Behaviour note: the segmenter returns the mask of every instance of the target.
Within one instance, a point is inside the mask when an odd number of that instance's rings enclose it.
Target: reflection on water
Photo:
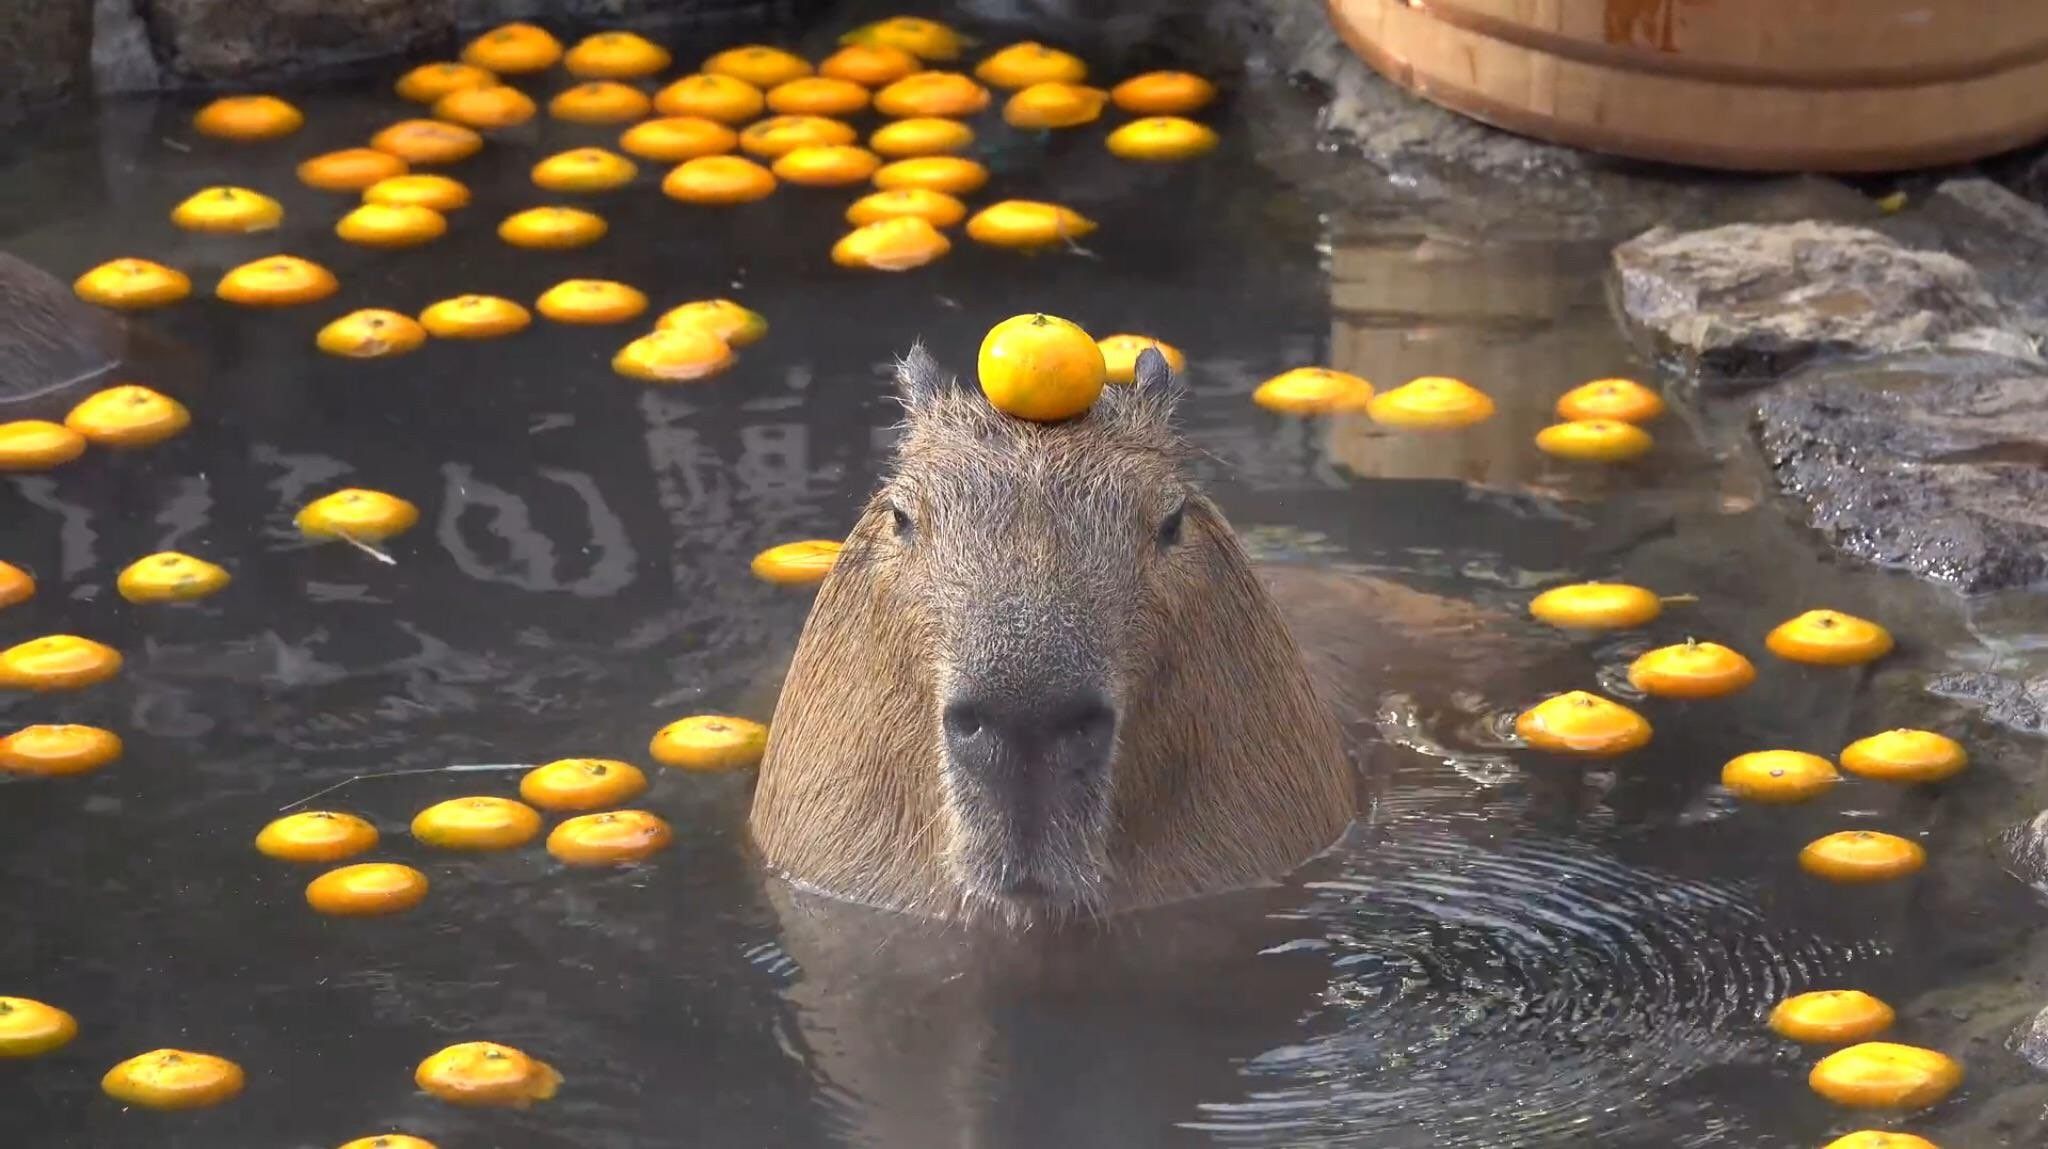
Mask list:
[[[1725,758],[1766,745],[1829,751],[1882,723],[1957,720],[1919,700],[1910,671],[1968,640],[1945,599],[1833,563],[1759,498],[1761,475],[1728,427],[1673,414],[1643,463],[1604,471],[1554,463],[1529,446],[1558,391],[1596,375],[1646,373],[1608,321],[1596,248],[1491,244],[1398,222],[1323,234],[1305,189],[1252,162],[1254,133],[1299,131],[1221,110],[1224,149],[1171,172],[1109,163],[1092,135],[985,134],[1004,194],[1060,198],[1103,223],[1085,255],[1024,257],[967,246],[912,276],[855,277],[828,264],[842,200],[802,188],[713,220],[637,187],[599,198],[614,239],[580,253],[514,252],[485,224],[531,203],[530,158],[602,133],[548,122],[463,168],[478,198],[428,253],[365,253],[327,233],[338,205],[291,180],[297,157],[352,142],[395,114],[387,100],[312,92],[307,133],[285,150],[174,149],[188,106],[139,104],[63,117],[9,145],[23,195],[0,207],[0,242],[63,272],[140,251],[210,276],[278,246],[324,262],[345,285],[331,307],[258,314],[197,301],[155,318],[135,373],[193,408],[193,430],[160,448],[0,481],[0,555],[40,575],[40,597],[0,617],[0,637],[71,631],[113,643],[129,657],[120,680],[73,697],[0,697],[0,723],[91,721],[129,740],[122,763],[57,785],[0,780],[0,848],[16,909],[0,936],[0,990],[74,1005],[85,1032],[60,1058],[0,1068],[8,1126],[32,1146],[328,1145],[394,1126],[455,1146],[936,1145],[1813,1146],[1841,1122],[1804,1092],[1806,1055],[1762,1036],[1760,1014],[1783,992],[1850,979],[1896,1001],[1915,1037],[1943,1037],[1915,999],[1969,983],[2033,933],[2025,894],[1969,851],[1992,807],[2020,800],[1987,780],[1932,798],[1854,782],[1810,809],[1737,809],[1713,785]],[[419,851],[403,829],[418,808],[461,793],[511,793],[512,772],[390,773],[590,754],[635,758],[663,722],[701,708],[765,718],[809,600],[750,580],[746,560],[774,542],[841,533],[881,469],[899,412],[884,387],[889,360],[920,336],[960,369],[994,320],[1045,305],[1100,331],[1153,331],[1193,359],[1185,421],[1204,477],[1262,557],[1359,570],[1487,610],[1484,649],[1432,648],[1415,617],[1374,618],[1339,661],[1361,672],[1360,748],[1381,795],[1372,820],[1295,882],[1122,921],[1100,935],[996,940],[795,900],[759,880],[742,844],[745,780],[659,774],[643,804],[677,826],[678,847],[656,864],[612,874],[565,873],[538,850],[465,859]],[[711,385],[655,391],[610,375],[616,333],[540,325],[518,338],[363,364],[312,355],[311,334],[331,314],[486,289],[523,299],[572,274],[639,284],[661,305],[727,293],[768,315],[772,334]],[[1754,651],[1769,624],[1820,602],[1898,623],[1904,653],[1869,676],[1761,664],[1757,688],[1730,705],[1650,706],[1658,739],[1630,760],[1590,770],[1522,754],[1502,736],[1504,717],[1549,691],[1606,682],[1640,648],[1697,634]],[[435,889],[420,911],[384,922],[332,922],[305,912],[302,872],[256,857],[248,840],[275,811],[337,786],[319,800],[377,822],[388,858],[425,868]],[[1278,419],[1246,398],[1272,372],[1319,360],[1390,386],[1421,373],[1459,374],[1497,397],[1500,415],[1463,435],[1388,436],[1359,419]],[[568,1075],[561,1099],[523,1114],[451,1111],[416,1094],[410,1068],[440,1044],[478,1037],[524,1046]],[[234,1106],[172,1120],[118,1110],[96,1094],[98,1073],[140,1050],[174,1043],[236,1056],[252,1083]],[[1702,600],[1622,639],[1562,642],[1514,622],[1532,589],[1569,577],[1621,577]],[[1923,882],[1846,894],[1808,881],[1789,862],[1801,843],[1848,820],[1924,836],[1937,860]],[[423,524],[387,545],[394,564],[298,540],[289,517],[302,501],[340,484],[372,485],[418,502]],[[279,194],[292,216],[283,233],[244,242],[171,234],[162,213],[192,187],[226,181]],[[132,608],[112,592],[123,564],[171,547],[228,565],[231,590],[187,608]],[[1994,1095],[2032,1099],[2012,1061],[1982,1052],[1951,1115]],[[1090,53],[1113,72],[1177,61],[1138,33]],[[1957,1142],[1989,1149],[2042,1143],[2038,1118]],[[2012,751],[1961,725],[1984,764]],[[793,38],[816,55],[832,29]]]

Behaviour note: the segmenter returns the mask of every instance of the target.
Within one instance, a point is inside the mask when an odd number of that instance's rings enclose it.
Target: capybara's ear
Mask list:
[[[897,387],[900,399],[908,411],[914,415],[926,409],[956,386],[956,380],[941,368],[921,342],[914,343],[897,365]]]
[[[1171,381],[1171,369],[1165,357],[1156,346],[1146,346],[1139,354],[1135,362],[1134,375],[1134,385],[1142,390],[1168,387]]]
[[[1156,347],[1147,347],[1140,352],[1135,362],[1133,384],[1126,395],[1115,396],[1120,400],[1118,411],[1136,428],[1156,434],[1170,434],[1174,412],[1184,392],[1181,382],[1174,378],[1167,360]],[[1124,388],[1111,388],[1111,392],[1124,392]]]

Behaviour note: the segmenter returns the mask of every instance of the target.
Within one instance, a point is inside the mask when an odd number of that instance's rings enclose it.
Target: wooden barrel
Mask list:
[[[1867,172],[1966,162],[2048,137],[2048,0],[1328,0],[1332,21],[1351,48],[1382,74],[1435,103],[1511,131],[1564,144],[1637,158],[1735,170]]]

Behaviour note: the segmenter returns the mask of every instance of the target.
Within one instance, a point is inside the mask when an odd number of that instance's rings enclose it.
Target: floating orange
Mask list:
[[[977,372],[981,389],[994,408],[1015,417],[1037,422],[1057,422],[1086,413],[1099,398],[1107,379],[1106,364],[1100,346],[1086,331],[1068,320],[1036,312],[1010,317],[988,330],[978,352]]]
[[[484,141],[478,132],[461,124],[429,119],[410,119],[394,123],[378,131],[369,142],[374,149],[393,155],[413,165],[451,164],[470,157],[482,149]]]
[[[731,348],[741,348],[752,344],[767,336],[768,324],[764,316],[726,298],[684,303],[664,313],[657,321],[658,328],[692,328],[707,331],[719,337]]]
[[[1025,41],[1002,48],[982,60],[975,69],[974,75],[987,85],[1008,89],[1024,89],[1043,83],[1080,84],[1087,76],[1087,66],[1079,57],[1034,41]]]
[[[857,227],[836,242],[830,255],[838,266],[894,272],[904,271],[927,264],[941,257],[951,249],[951,242],[926,219],[919,216],[900,216]]]
[[[70,724],[41,724],[24,727],[0,739],[0,771],[43,777],[70,776],[94,771],[118,759],[123,751],[123,741],[113,732],[93,726]]]
[[[1555,408],[1558,418],[1569,421],[1602,420],[1632,423],[1648,422],[1665,411],[1664,401],[1658,393],[1632,380],[1621,378],[1593,380],[1572,389],[1558,399]]]
[[[1608,463],[1628,461],[1648,453],[1654,444],[1650,434],[1634,424],[1611,420],[1585,420],[1556,424],[1542,429],[1535,437],[1535,445],[1546,454],[1573,461]]]
[[[1067,207],[1054,203],[1012,199],[992,204],[971,216],[967,222],[966,231],[970,238],[985,245],[1013,249],[1034,250],[1072,242],[1093,232],[1097,226],[1094,221]],[[948,157],[930,157],[898,163],[927,163]]]
[[[614,356],[612,366],[616,373],[643,381],[665,383],[690,382],[711,377],[729,368],[735,359],[729,346],[713,332],[697,328],[683,327],[656,330],[629,343]]]
[[[631,79],[653,75],[669,67],[672,57],[666,49],[635,33],[614,31],[597,33],[586,37],[568,50],[563,59],[564,66],[571,74],[579,77],[603,79]]]
[[[592,279],[565,280],[538,296],[535,309],[551,320],[568,324],[599,325],[623,322],[641,314],[649,306],[646,295],[631,286],[613,281]]]
[[[1829,1143],[1824,1149],[1941,1149],[1932,1142],[1912,1134],[1894,1131],[1864,1130],[1848,1134]]]
[[[215,286],[215,296],[225,301],[251,307],[277,307],[301,305],[327,298],[338,290],[339,284],[333,274],[321,265],[291,255],[275,255],[240,265],[226,272]]]
[[[1960,743],[1936,732],[1911,729],[1893,729],[1855,741],[1841,752],[1840,762],[1843,769],[1863,777],[1895,782],[1926,783],[1944,780],[1958,773],[1968,765],[1968,754]]]
[[[1450,377],[1424,376],[1377,395],[1368,405],[1368,413],[1376,423],[1401,429],[1422,430],[1458,429],[1476,424],[1492,416],[1495,406],[1491,398],[1463,381]]]
[[[172,210],[171,219],[174,225],[189,231],[220,234],[246,234],[275,229],[282,221],[284,212],[277,200],[246,188],[221,186],[207,188],[190,196]]]
[[[664,115],[700,117],[728,125],[739,124],[759,116],[765,107],[765,96],[758,88],[734,77],[722,75],[698,74],[678,79],[658,91],[654,98],[654,109]]]
[[[448,226],[445,217],[435,209],[414,204],[385,204],[372,202],[363,204],[344,215],[335,227],[336,234],[344,240],[361,246],[384,249],[401,249],[424,245],[444,235]]]
[[[375,827],[365,819],[349,813],[317,810],[298,812],[275,819],[263,827],[254,840],[255,849],[273,859],[295,862],[330,863],[358,855],[375,847],[381,838]]]
[[[865,149],[849,145],[802,146],[787,152],[774,161],[771,170],[779,180],[802,186],[824,187],[841,186],[865,182],[881,165],[880,158]]]
[[[957,196],[966,195],[978,190],[987,183],[989,176],[987,169],[976,161],[957,156],[938,155],[914,157],[886,164],[875,172],[873,183],[880,189],[921,188]]]
[[[733,130],[713,120],[695,116],[670,116],[638,123],[620,135],[619,146],[623,151],[641,158],[659,162],[678,163],[703,156],[729,153],[737,146],[738,136]]]
[[[1836,1044],[1864,1041],[1889,1028],[1895,1019],[1895,1011],[1881,1000],[1861,990],[1822,990],[1799,994],[1784,1000],[1774,1007],[1768,1019],[1770,1028],[1781,1035],[1801,1043]]]
[[[493,130],[513,127],[530,121],[539,110],[532,98],[517,88],[507,85],[496,87],[464,90],[450,93],[434,103],[431,110],[434,117],[477,130]]]
[[[1373,384],[1354,374],[1323,367],[1310,366],[1291,369],[1264,381],[1252,394],[1253,402],[1270,410],[1288,414],[1309,415],[1364,411],[1374,392]]]
[[[418,509],[407,500],[379,491],[357,488],[346,488],[321,497],[307,504],[296,514],[294,522],[304,537],[314,540],[351,539],[362,541],[380,541],[404,532],[416,524],[419,517]]]
[[[592,124],[610,124],[638,120],[648,115],[652,107],[651,98],[634,86],[612,80],[591,80],[567,89],[553,97],[549,104],[549,112],[553,118],[569,122]]]
[[[923,61],[950,61],[958,58],[962,53],[963,41],[958,32],[943,23],[918,17],[897,16],[858,27],[842,35],[839,41],[844,45],[861,45],[893,47],[909,53]]]
[[[899,48],[884,44],[853,44],[843,47],[819,63],[818,74],[825,77],[848,80],[872,88],[881,87],[918,71],[921,66],[917,57]]]
[[[146,556],[125,567],[117,578],[117,592],[130,603],[153,604],[197,601],[220,592],[232,581],[229,572],[217,564],[184,553],[165,551]]]
[[[1790,661],[1829,666],[1861,664],[1882,657],[1893,649],[1893,639],[1887,630],[1878,624],[1840,612],[1824,609],[1808,611],[1779,625],[1766,636],[1766,646],[1775,654]]]
[[[119,652],[106,645],[77,636],[59,634],[28,640],[0,652],[0,686],[41,691],[83,688],[112,678],[122,667],[123,659]]]
[[[470,202],[470,190],[460,181],[445,176],[430,174],[410,174],[381,180],[363,191],[364,203],[397,206],[420,206],[444,213],[462,208]]]
[[[1856,1108],[1920,1109],[1937,1104],[1960,1084],[1964,1074],[1961,1065],[1937,1051],[1886,1042],[1867,1042],[1832,1053],[1815,1065],[1808,1078],[1813,1091],[1838,1104]]]
[[[1883,881],[1911,874],[1922,868],[1926,857],[1924,849],[1915,842],[1884,832],[1857,830],[1837,832],[1815,840],[1802,849],[1799,858],[1802,868],[1816,876],[1843,883],[1865,883]]]
[[[1754,683],[1755,671],[1749,660],[1736,651],[1719,644],[1688,639],[1685,643],[1651,650],[1635,659],[1628,671],[1629,681],[1638,689],[1652,696],[1686,699],[1714,698],[1737,692]]]
[[[977,114],[987,107],[991,98],[988,89],[964,74],[947,71],[926,71],[909,75],[882,88],[872,97],[875,111],[893,118],[920,117],[942,117],[959,118]]]
[[[1740,755],[1725,764],[1721,774],[1721,783],[1739,798],[1766,804],[1787,804],[1805,801],[1827,790],[1840,780],[1834,764],[1824,758],[1804,752],[1785,750],[1765,750]]]
[[[524,210],[507,217],[498,228],[498,236],[507,243],[524,248],[559,250],[586,246],[602,238],[608,232],[608,225],[602,217],[581,209],[562,206],[548,206]]]
[[[313,879],[305,889],[305,898],[314,911],[331,916],[356,917],[382,916],[404,912],[419,906],[430,890],[426,875],[411,867],[393,863],[357,863],[330,870]]]
[[[206,105],[194,116],[193,127],[201,134],[217,138],[250,141],[275,139],[296,132],[304,123],[304,116],[295,106],[273,95],[221,97]]]
[[[587,758],[573,758],[553,761],[537,767],[523,776],[519,789],[521,797],[532,806],[549,811],[576,811],[595,810],[617,805],[642,793],[647,787],[646,777],[637,767],[622,761]]]
[[[529,23],[513,22],[494,28],[471,41],[462,52],[462,61],[505,75],[524,74],[546,70],[560,60],[564,50],[559,41],[544,29]]]
[[[546,841],[546,850],[558,860],[568,865],[623,865],[641,861],[669,845],[674,837],[668,822],[651,813],[639,810],[622,810],[581,815],[565,820],[550,833]]]
[[[439,1149],[435,1144],[424,1139],[401,1133],[389,1133],[360,1138],[344,1144],[339,1149]]]
[[[203,1108],[226,1102],[241,1093],[245,1083],[244,1071],[233,1062],[215,1055],[172,1049],[158,1049],[121,1062],[108,1071],[102,1079],[102,1090],[110,1097],[125,1104],[147,1109],[177,1111]]]
[[[521,1108],[555,1097],[563,1078],[551,1066],[507,1045],[478,1041],[449,1046],[425,1059],[416,1070],[415,1081],[422,1090],[443,1101],[464,1106],[499,1106]]]
[[[303,183],[320,190],[360,192],[380,180],[408,172],[409,167],[406,161],[390,153],[369,147],[358,147],[325,153],[303,161],[296,169],[298,177]]]
[[[377,358],[405,354],[418,349],[426,340],[427,332],[417,321],[401,313],[382,309],[360,309],[326,324],[316,335],[316,347],[327,354],[349,358]]]
[[[0,609],[27,601],[35,595],[36,583],[32,576],[21,568],[0,560]]]
[[[0,423],[0,474],[44,470],[72,461],[85,451],[88,441],[72,428],[44,420],[27,419]]]
[[[500,82],[492,71],[474,64],[451,62],[435,62],[420,65],[403,74],[395,85],[395,92],[400,98],[417,103],[429,104],[454,91],[493,86]]]
[[[121,258],[98,265],[80,276],[74,283],[75,294],[87,302],[118,310],[137,310],[163,306],[183,300],[191,293],[190,278],[175,269],[145,259]]]
[[[136,384],[121,384],[93,393],[73,407],[64,420],[65,425],[93,444],[108,448],[133,448],[154,445],[177,435],[190,425],[189,411],[176,400],[150,388]]]
[[[887,124],[870,134],[869,145],[876,153],[894,159],[957,153],[972,145],[976,136],[970,127],[957,121],[938,117],[912,117]]]
[[[762,580],[782,585],[810,585],[821,581],[829,574],[843,548],[843,543],[835,540],[814,539],[781,544],[762,551],[751,562],[752,573]]]
[[[435,302],[422,311],[418,322],[433,336],[446,339],[489,339],[517,333],[530,325],[531,317],[527,309],[513,301],[496,296],[470,294]]]
[[[77,1034],[77,1022],[68,1012],[40,1001],[19,997],[0,996],[0,1060],[36,1057],[59,1049],[69,1044]]]
[[[440,802],[420,812],[411,823],[412,835],[424,844],[441,848],[470,851],[488,851],[514,848],[528,842],[540,832],[541,820],[539,813],[521,802],[493,796],[472,796]]]
[[[1640,748],[1650,740],[1652,733],[1649,723],[1629,708],[1585,691],[1573,691],[1551,697],[1517,716],[1515,732],[1532,747],[1553,752],[1599,757],[1618,755]]]
[[[656,733],[650,744],[650,755],[664,765],[694,771],[725,771],[750,768],[758,764],[766,747],[768,727],[751,720],[724,715],[695,715],[671,723]]]
[[[555,154],[540,161],[531,171],[531,178],[536,185],[546,190],[562,192],[592,192],[616,189],[629,183],[638,175],[638,166],[631,160],[600,147],[583,147]]]
[[[1061,129],[1085,125],[1098,119],[1108,97],[1103,90],[1070,83],[1049,82],[1032,85],[1017,92],[1005,102],[1002,115],[1005,122],[1014,127],[1027,130]]]
[[[1171,345],[1148,336],[1132,334],[1115,334],[1101,338],[1097,341],[1104,357],[1107,383],[1126,384],[1134,382],[1137,357],[1148,348],[1158,350],[1167,363],[1170,371],[1177,375],[1185,371],[1187,362],[1183,353]]]
[[[845,215],[847,222],[858,227],[896,218],[914,217],[923,219],[937,228],[952,227],[966,217],[966,207],[959,199],[945,193],[924,188],[906,187],[872,193],[850,205]]]
[[[808,62],[792,53],[768,46],[755,44],[739,46],[721,51],[704,60],[700,68],[702,73],[732,76],[760,89],[770,89],[811,75],[813,70]]]
[[[870,101],[870,94],[866,88],[852,81],[818,76],[806,76],[778,84],[765,93],[768,108],[778,113],[826,116],[849,116],[865,111]]]
[[[661,186],[664,194],[679,201],[703,205],[726,206],[753,202],[771,195],[778,184],[771,170],[743,157],[727,155],[710,155],[689,160],[679,165],[665,176]]]
[[[1214,130],[1198,122],[1175,116],[1155,116],[1130,122],[1111,132],[1105,142],[1109,151],[1118,158],[1142,162],[1175,162],[1194,158],[1210,152],[1218,145],[1219,137]]]
[[[1656,592],[1638,586],[1596,582],[1564,585],[1540,593],[1531,601],[1529,609],[1532,616],[1553,626],[1571,629],[1621,629],[1644,625],[1661,615],[1663,604]]]
[[[739,143],[742,150],[754,156],[773,159],[801,147],[813,146],[850,145],[859,138],[853,128],[843,122],[823,117],[807,115],[780,115],[754,122],[739,133]]]
[[[1131,77],[1111,88],[1111,99],[1121,110],[1142,116],[1187,115],[1205,106],[1215,99],[1216,89],[1209,81],[1198,75],[1183,71],[1154,71]]]

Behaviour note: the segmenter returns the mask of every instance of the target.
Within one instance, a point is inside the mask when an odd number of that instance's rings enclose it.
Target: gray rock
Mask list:
[[[99,310],[81,302],[65,284],[22,259],[0,251],[0,413],[12,402],[33,397],[101,373],[113,365],[120,341],[114,324]]]
[[[1924,239],[1908,230],[1907,240],[1952,253],[1975,266],[1988,289],[2005,304],[2012,316],[2012,328],[2038,345],[2048,338],[2048,210],[1986,178],[1976,177],[1945,180],[1919,211],[1900,217],[1903,227],[1924,229]]]
[[[0,4],[0,124],[19,116],[27,108],[81,93],[89,82],[93,11],[93,0],[17,0]]]
[[[2032,1066],[2043,1072],[2048,1072],[2048,1009],[2044,1009],[2014,1034],[2012,1042],[2013,1049]]]
[[[1806,503],[1813,525],[1846,552],[1972,591],[2031,586],[2048,578],[2048,375],[2040,367],[1994,356],[1920,355],[1814,371],[1775,388],[1758,403],[1759,438],[1781,488]]]
[[[1782,224],[1735,224],[1693,232],[1658,227],[1618,247],[1613,255],[1624,313],[1663,350],[1685,358],[1702,370],[1703,382],[1724,386],[1763,383],[1826,353],[1877,354],[1933,347],[1973,329],[2006,327],[2007,314],[1970,265],[1950,254],[1908,248],[1875,231],[1859,227],[1806,221]]]
[[[1998,847],[2002,862],[2009,873],[2031,886],[2044,897],[2048,897],[2048,811],[2044,811],[2028,822],[2007,831],[1999,838]]]
[[[455,25],[455,0],[139,0],[167,84],[228,82],[255,77],[293,73],[418,50],[440,41],[451,42]]]
[[[158,66],[139,5],[140,0],[96,0],[91,58],[95,89],[100,95],[107,96],[156,91],[162,84],[162,69]]]
[[[1927,691],[1940,697],[1971,704],[1979,708],[1987,720],[2016,731],[2033,734],[2048,733],[2048,677],[2020,678],[1980,671],[1952,671],[1937,676],[1928,683]]]

